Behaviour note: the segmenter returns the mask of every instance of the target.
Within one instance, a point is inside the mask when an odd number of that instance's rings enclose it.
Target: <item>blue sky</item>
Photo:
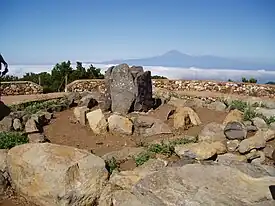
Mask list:
[[[158,55],[173,49],[192,55],[213,55],[246,59],[251,59],[255,61],[270,62],[275,63],[275,0],[270,0],[0,0],[0,51],[9,63],[54,63],[65,60],[96,61],[125,58],[138,58]]]

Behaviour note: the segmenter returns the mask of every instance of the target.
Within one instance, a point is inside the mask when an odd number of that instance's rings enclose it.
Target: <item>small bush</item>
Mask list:
[[[28,139],[27,136],[22,134],[18,132],[0,132],[0,149],[9,149],[17,145],[19,145],[23,144],[28,143]]]
[[[162,144],[153,144],[148,147],[148,151],[154,153],[161,154],[165,155],[170,156],[174,153],[174,147],[170,144],[166,144],[160,143]]]
[[[248,106],[249,105],[245,102],[238,100],[233,100],[230,105],[231,108],[233,109],[237,109],[243,112],[245,111],[245,110]]]
[[[113,156],[112,159],[105,161],[106,165],[106,169],[110,172],[108,173],[112,173],[113,171],[118,169],[119,167],[119,166],[115,158]]]
[[[271,123],[275,122],[275,116],[274,116],[267,118],[265,117],[263,118],[267,124],[271,124]]]
[[[137,166],[139,166],[143,164],[149,160],[152,154],[151,155],[149,151],[144,151],[146,152],[142,152],[135,157],[134,158],[136,165]]]
[[[247,106],[249,107],[245,108],[244,113],[244,119],[245,121],[250,120],[258,116],[255,111],[251,106]]]

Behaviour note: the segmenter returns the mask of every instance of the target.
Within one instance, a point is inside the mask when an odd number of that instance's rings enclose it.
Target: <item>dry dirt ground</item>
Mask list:
[[[162,136],[154,136],[149,138],[143,139],[137,136],[127,136],[111,134],[101,135],[96,135],[86,126],[82,126],[75,121],[73,114],[73,108],[62,112],[56,113],[54,118],[49,125],[44,127],[44,132],[49,139],[52,143],[71,146],[83,149],[87,149],[92,151],[95,155],[101,156],[109,152],[114,151],[121,149],[126,146],[136,146],[142,141],[147,142],[162,138]],[[198,134],[205,124],[209,123],[214,121],[221,124],[227,114],[224,112],[219,112],[211,110],[204,108],[195,109],[200,118],[203,124],[199,126],[192,127],[187,130],[183,131],[183,134],[190,135],[194,136]],[[1,204],[0,200],[0,206],[34,206],[21,198],[10,194],[10,197],[5,199]],[[130,161],[121,166],[121,170],[127,170],[135,167],[134,161]]]

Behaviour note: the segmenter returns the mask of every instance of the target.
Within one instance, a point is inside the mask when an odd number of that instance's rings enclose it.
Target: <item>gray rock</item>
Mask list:
[[[246,127],[247,132],[254,132],[258,130],[259,129],[255,126],[251,125],[247,126]]]
[[[247,127],[252,126],[252,122],[249,120],[245,121],[243,121],[243,124]]]
[[[263,133],[262,131],[258,131],[254,136],[247,139],[242,140],[239,146],[239,151],[240,153],[244,153],[248,152],[253,149],[260,149],[265,147],[266,145],[266,141],[264,137],[263,138]]]
[[[236,169],[221,165],[212,166],[212,165],[189,164],[182,167],[168,167],[164,169],[146,176],[137,183],[132,190],[132,193],[138,198],[151,199],[160,201],[159,205],[167,205],[171,206],[186,205],[202,205],[225,206],[231,205],[232,206],[247,206],[258,205],[263,201],[273,201],[269,189],[269,185],[275,184],[275,177],[253,178],[243,173]]]
[[[106,183],[108,177],[108,173],[106,169],[104,160],[96,156],[85,150],[82,150],[71,147],[45,143],[32,143],[14,147],[9,150],[7,160],[8,170],[12,180],[12,186],[19,194],[31,200],[37,204],[42,206],[77,205],[93,205],[94,203],[99,197]]]
[[[175,111],[175,107],[171,105],[167,104],[164,104],[160,106],[155,110],[154,110],[151,112],[149,112],[150,116],[155,117],[153,118],[159,119],[163,121],[169,120],[168,119],[168,117]]]
[[[141,115],[134,119],[134,125],[135,129],[140,135],[147,136],[151,136],[161,134],[171,134],[172,132],[171,128],[166,124],[162,121],[149,116]]]
[[[244,173],[254,178],[264,177],[266,176],[270,176],[275,178],[275,169],[273,166],[263,165],[257,165],[249,163],[246,162],[246,157],[243,155],[238,155],[230,154],[232,156],[229,158],[223,158],[222,161],[217,162],[222,165],[228,166],[232,168],[235,168]],[[224,156],[229,155],[229,153],[228,154],[220,155],[217,157]]]
[[[15,118],[13,121],[13,129],[16,131],[21,131],[23,128],[22,124],[20,120],[21,119]]]
[[[269,144],[267,145],[266,146],[263,150],[264,153],[266,157],[267,157],[271,159],[272,159],[272,155],[274,150],[275,152],[275,149],[274,145]]]
[[[215,101],[215,102],[210,103],[208,106],[209,109],[217,111],[225,111],[226,109],[226,105],[223,103],[219,101]]]
[[[261,114],[266,117],[269,118],[275,116],[275,109],[270,109],[258,107],[255,109],[255,111],[257,114]]]
[[[98,101],[92,96],[94,95],[88,95],[83,97],[82,97],[80,101],[79,102],[78,106],[81,107],[85,106],[86,107],[90,109],[98,105]]]
[[[192,159],[203,160],[209,159],[212,157],[217,154],[221,154],[226,152],[226,147],[220,142],[206,143],[208,142],[201,142],[197,143],[193,143],[181,145],[176,145],[175,148],[175,152],[178,156],[183,157],[185,156]]]
[[[43,143],[48,141],[45,135],[41,133],[30,133],[32,134],[28,134],[28,139],[30,143]]]
[[[262,135],[266,142],[267,142],[271,140],[275,139],[275,131],[270,129],[267,129],[260,131],[262,133]]]
[[[265,121],[261,118],[257,117],[256,117],[252,119],[253,125],[254,125],[259,129],[269,128],[268,127],[268,126]]]
[[[25,132],[28,134],[32,133],[36,133],[40,132],[40,131],[35,120],[33,118],[29,118],[31,119],[28,119],[25,125]]]
[[[263,102],[263,106],[269,109],[275,109],[275,101],[269,100],[264,100]]]
[[[13,119],[18,118],[18,119],[22,119],[25,114],[26,116],[26,112],[24,111],[16,111],[11,113],[10,114],[10,115]]]
[[[240,142],[239,140],[231,140],[227,141],[227,150],[230,152],[235,152],[239,146]]]
[[[227,139],[232,140],[236,139],[241,140],[245,139],[247,135],[247,131],[245,125],[243,123],[235,121],[232,121],[227,123],[224,129],[224,133],[227,138]]]
[[[240,162],[247,162],[247,160],[246,156],[242,155],[235,154],[229,153],[225,153],[227,154],[218,155],[217,160],[216,158],[216,162],[221,163],[219,164],[224,164],[229,165],[229,163],[237,161]]]
[[[12,119],[10,116],[7,116],[3,118],[0,122],[0,132],[7,132],[11,131],[12,127],[13,120]]]
[[[111,110],[112,108],[112,112],[116,112],[122,114],[127,114],[130,110],[131,106],[132,106],[135,99],[136,89],[135,83],[129,67],[127,64],[123,64],[116,66],[112,69],[110,77],[110,90],[112,105]]]
[[[71,92],[71,94],[70,92],[68,96],[67,94],[68,104],[70,107],[73,106],[77,105],[79,101],[82,97],[80,93],[78,92]]]
[[[134,111],[146,111],[146,112],[151,109],[153,105],[152,93],[152,89],[151,72],[149,71],[145,71],[147,72],[138,72],[134,80],[136,87],[136,92],[134,106]]]
[[[265,156],[264,152],[260,151],[258,151],[259,157],[252,160],[251,163],[252,164],[260,165],[265,162]]]
[[[198,136],[198,140],[201,141],[215,142],[216,141],[222,141],[226,140],[226,138],[224,134],[224,126],[221,124],[215,123],[217,122],[213,122],[206,125],[205,126],[202,130]]]
[[[206,107],[204,106],[206,105],[204,101],[198,98],[192,98],[194,99],[190,99],[186,101],[185,106],[185,107],[189,107],[193,109],[200,108]]]
[[[255,149],[251,150],[247,155],[246,153],[246,157],[248,161],[252,161],[252,160],[260,157],[261,156],[259,152],[260,151],[258,151]]]
[[[116,114],[112,114],[108,119],[109,130],[113,132],[115,132],[127,135],[131,135],[133,132],[133,122],[126,117],[121,116]]]

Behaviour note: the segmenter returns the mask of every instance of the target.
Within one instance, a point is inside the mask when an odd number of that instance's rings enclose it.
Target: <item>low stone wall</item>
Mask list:
[[[251,84],[247,83],[225,82],[210,81],[188,80],[153,80],[153,87],[165,89],[173,91],[211,91],[223,93],[228,94],[235,94],[247,96],[264,97],[275,98],[275,86],[271,85]],[[104,91],[105,87],[103,80],[89,79],[91,80],[78,80],[71,83],[67,86],[67,91],[73,91],[77,92],[97,90]]]
[[[14,81],[12,82],[1,82],[0,85],[0,91],[2,96],[17,95],[26,95],[35,94],[39,94],[43,93],[43,89],[42,86],[30,81]]]

